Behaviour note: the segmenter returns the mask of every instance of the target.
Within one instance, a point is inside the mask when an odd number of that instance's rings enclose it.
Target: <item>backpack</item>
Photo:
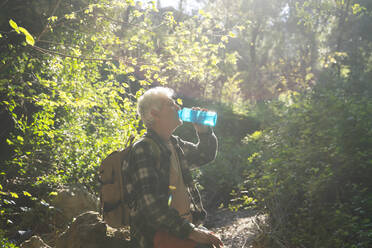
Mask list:
[[[124,190],[126,179],[128,179],[128,175],[124,176],[122,172],[123,170],[122,166],[129,166],[130,159],[130,155],[133,145],[134,136],[131,136],[128,141],[124,150],[119,151],[115,151],[108,155],[101,163],[99,168],[98,177],[101,184],[100,193],[100,212],[105,222],[110,226],[114,228],[118,228],[130,225],[130,209],[128,203],[128,198]],[[160,157],[160,151],[158,145],[150,138],[145,137],[144,140],[150,142]]]

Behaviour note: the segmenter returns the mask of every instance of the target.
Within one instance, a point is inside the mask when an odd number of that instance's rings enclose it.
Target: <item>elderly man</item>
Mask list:
[[[172,98],[173,90],[162,87],[158,87],[149,90],[138,100],[138,112],[148,130],[145,136],[133,145],[130,169],[133,204],[131,216],[131,231],[135,242],[134,247],[145,248],[160,248],[223,247],[221,240],[211,232],[201,226],[197,226],[204,219],[206,215],[201,203],[200,196],[192,180],[190,169],[198,167],[215,159],[217,148],[217,140],[210,126],[194,125],[199,141],[197,145],[183,140],[172,134],[176,128],[182,124],[177,112],[180,108]]]

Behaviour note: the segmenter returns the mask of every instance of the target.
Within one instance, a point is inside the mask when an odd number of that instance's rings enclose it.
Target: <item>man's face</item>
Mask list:
[[[164,97],[162,106],[159,112],[157,112],[156,119],[158,123],[162,128],[166,128],[168,130],[175,130],[178,126],[182,125],[182,121],[179,118],[178,114],[178,110],[180,110],[180,108],[174,100],[170,98],[166,97]]]

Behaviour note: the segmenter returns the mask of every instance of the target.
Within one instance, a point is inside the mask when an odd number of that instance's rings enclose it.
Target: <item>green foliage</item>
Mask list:
[[[357,93],[354,83],[342,78],[334,79],[334,74],[325,75],[311,93],[298,95],[292,98],[292,104],[283,107],[278,119],[269,126],[261,133],[254,133],[246,138],[246,143],[256,146],[257,150],[248,159],[247,181],[244,188],[249,189],[252,197],[257,201],[256,206],[268,213],[272,243],[273,247],[283,243],[290,247],[299,245],[321,247],[369,247],[371,243],[372,228],[369,213],[372,209],[371,192],[372,186],[370,178],[371,172],[370,152],[372,148],[371,118],[372,114],[372,89],[368,80],[359,82]],[[358,91],[362,89],[363,93]]]
[[[8,240],[5,236],[3,231],[1,229],[0,232],[0,247],[3,248],[18,248],[18,246],[17,246],[13,243]]]
[[[224,0],[208,1],[204,8],[192,16],[170,8],[157,9],[153,1],[144,6],[131,0],[123,1],[92,0],[60,1],[39,0],[20,5],[17,0],[0,3],[0,114],[2,118],[0,144],[0,188],[1,220],[0,224],[2,245],[11,245],[3,238],[16,229],[25,228],[44,233],[60,227],[50,226],[55,209],[48,202],[61,185],[78,184],[95,193],[97,188],[96,171],[101,159],[111,151],[120,148],[131,134],[139,136],[144,131],[136,115],[135,102],[145,89],[154,85],[169,85],[183,96],[200,99],[194,103],[184,98],[185,106],[200,106],[216,110],[220,116],[215,131],[219,139],[219,154],[216,161],[196,173],[210,207],[230,204],[231,208],[254,206],[268,215],[270,237],[273,246],[280,246],[357,247],[370,247],[371,231],[371,186],[367,176],[371,174],[371,85],[371,4],[369,0],[351,1]],[[193,137],[194,129],[186,124],[179,132],[184,137]]]
[[[30,33],[24,28],[22,27],[18,27],[18,25],[12,20],[10,20],[9,23],[12,28],[19,34],[22,32],[25,35],[27,44],[32,45],[32,47],[35,43],[34,39]]]

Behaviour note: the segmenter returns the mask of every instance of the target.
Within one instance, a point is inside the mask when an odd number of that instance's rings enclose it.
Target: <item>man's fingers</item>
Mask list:
[[[192,107],[193,110],[206,111],[208,111],[208,109],[199,107]]]
[[[212,244],[218,247],[223,247],[223,244],[219,237],[214,234],[215,233],[210,233],[209,235],[210,241]]]

